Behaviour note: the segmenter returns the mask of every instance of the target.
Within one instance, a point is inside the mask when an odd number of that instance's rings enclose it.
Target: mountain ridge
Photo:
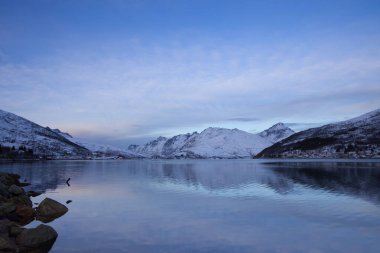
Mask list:
[[[243,131],[236,128],[231,129],[216,127],[209,127],[200,132],[196,132],[178,135],[168,138],[164,137],[160,137],[141,146],[137,145],[130,145],[128,149],[150,158],[250,158],[265,148],[282,139],[294,133],[294,131],[287,127],[283,123],[279,123],[258,134],[254,134]]]
[[[71,141],[63,136],[58,134],[48,127],[43,127],[31,121],[12,113],[0,110],[0,145],[7,147],[13,147],[17,146],[18,148],[22,147],[33,150],[33,154],[63,158],[84,158],[92,154],[88,149],[87,149]]]
[[[256,134],[249,133],[235,128],[231,129],[216,127],[209,127],[200,132],[181,134],[169,138],[161,136],[143,145],[130,145],[127,150],[107,145],[90,143],[83,139],[74,137],[68,133],[42,126],[15,114],[0,110],[0,150],[5,150],[12,153],[18,147],[18,153],[33,151],[34,155],[41,155],[58,159],[74,159],[157,158],[167,159],[190,158],[221,158],[225,159],[242,158],[370,158],[380,158],[380,108],[354,118],[309,129],[296,133],[284,124],[280,122],[265,130]]]
[[[380,108],[354,118],[343,121],[332,123],[319,127],[308,129],[297,133],[265,149],[256,156],[256,158],[380,158]]]

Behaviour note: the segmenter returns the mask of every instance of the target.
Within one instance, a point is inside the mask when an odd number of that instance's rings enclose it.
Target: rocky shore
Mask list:
[[[40,192],[29,191],[27,192],[22,188],[30,184],[24,182],[20,182],[20,176],[16,174],[4,173],[0,173],[0,252],[43,253],[48,252],[53,245],[58,235],[56,231],[50,226],[43,224],[38,225],[36,228],[24,228],[24,226],[35,220],[47,223],[63,215],[68,211],[67,207],[56,201],[46,197],[37,207],[33,207],[33,204],[30,198],[35,197],[41,194]]]

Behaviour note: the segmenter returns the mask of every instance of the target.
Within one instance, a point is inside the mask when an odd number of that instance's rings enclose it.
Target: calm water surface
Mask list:
[[[326,160],[188,160],[141,160],[137,161],[55,161],[15,164],[0,164],[0,170],[17,173],[32,183],[32,190],[42,190],[46,193],[32,200],[37,203],[47,196],[63,203],[71,199],[68,214],[48,224],[57,230],[59,236],[51,252],[166,252],[240,252],[313,252],[380,252],[380,161]],[[71,187],[66,186],[65,180],[70,177]],[[39,223],[35,222],[29,225],[33,227]]]

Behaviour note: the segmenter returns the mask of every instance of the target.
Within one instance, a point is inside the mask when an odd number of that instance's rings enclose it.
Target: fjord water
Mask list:
[[[48,224],[57,230],[59,236],[51,252],[208,252],[380,252],[380,161],[376,160],[125,160],[121,161],[53,161],[26,163],[0,164],[0,171],[16,172],[32,184],[31,189],[46,192],[32,201],[37,203],[47,196],[64,203],[71,200],[68,214]],[[70,177],[70,187],[64,182]],[[28,226],[35,226],[40,222],[34,222]]]

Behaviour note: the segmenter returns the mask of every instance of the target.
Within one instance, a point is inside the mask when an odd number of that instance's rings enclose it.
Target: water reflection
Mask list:
[[[182,189],[195,190],[204,189],[210,193],[215,192],[222,193],[232,189],[245,189],[260,186],[270,188],[279,194],[293,194],[296,186],[300,184],[308,188],[327,191],[339,194],[344,194],[380,203],[380,162],[375,161],[363,162],[333,162],[329,161],[307,162],[262,162],[242,160],[225,161],[213,161],[209,162],[192,160],[189,161],[129,161],[125,162],[111,161],[55,161],[35,163],[11,164],[0,166],[0,170],[4,170],[22,175],[31,185],[29,189],[39,191],[54,191],[59,185],[64,186],[69,178],[79,179],[86,178],[91,181],[101,181],[109,179],[103,177],[111,177],[116,180],[127,177],[136,177],[148,179],[160,184],[175,185]],[[237,195],[244,194],[244,191],[236,191]]]
[[[51,252],[261,252],[380,252],[378,237],[380,230],[380,162],[374,161],[337,161],[325,160],[299,162],[272,160],[171,160],[167,161],[153,160],[137,161],[54,161],[25,164],[14,164],[0,165],[0,170],[18,173],[32,183],[32,190],[46,190],[45,196],[52,196],[62,203],[71,200],[69,213],[53,223],[60,235]],[[70,178],[70,188],[65,183]]]
[[[380,201],[380,168],[379,163],[373,162],[361,162],[363,163],[353,162],[349,163],[345,162],[319,162],[310,163],[279,162],[275,163],[266,163],[262,165],[275,172],[281,177],[285,177],[292,182],[297,184],[301,184],[307,187],[324,190],[340,194],[350,195],[356,197],[364,198],[379,203]]]

